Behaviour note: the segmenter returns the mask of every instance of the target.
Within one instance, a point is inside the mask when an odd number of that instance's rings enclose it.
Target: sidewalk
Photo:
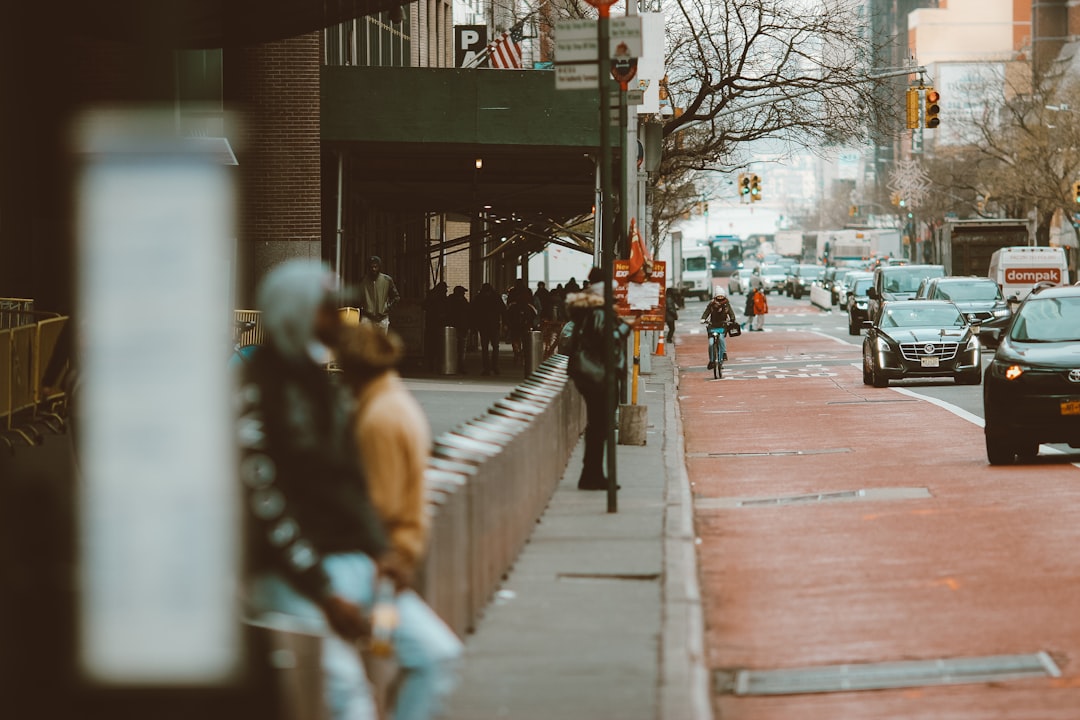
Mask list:
[[[575,486],[583,458],[580,441],[548,508],[509,577],[466,644],[461,681],[445,716],[454,720],[509,718],[516,720],[703,720],[711,716],[702,648],[701,607],[697,587],[689,489],[686,477],[676,403],[676,370],[671,357],[653,358],[653,374],[640,377],[639,403],[648,407],[647,445],[618,447],[618,513],[606,513],[606,493],[578,491]]]

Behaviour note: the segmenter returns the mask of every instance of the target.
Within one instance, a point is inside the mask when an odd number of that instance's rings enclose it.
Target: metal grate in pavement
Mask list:
[[[597,581],[631,581],[650,582],[658,580],[660,576],[659,573],[558,573],[556,577],[560,581],[594,582]]]
[[[695,500],[694,507],[700,510],[748,507],[767,507],[817,504],[833,502],[882,501],[913,499],[924,499],[933,497],[926,487],[894,487],[892,488],[874,488],[846,491],[786,496],[750,498],[746,497],[704,498]]]
[[[751,670],[717,671],[713,674],[715,692],[743,696],[785,695],[909,688],[925,686],[984,683],[1047,677],[1060,677],[1061,673],[1053,659],[1045,651],[1031,654],[1005,655],[844,665],[813,666],[801,668],[759,671]]]
[[[826,454],[849,453],[853,451],[849,448],[824,448],[822,449],[798,450],[779,450],[755,452],[725,452],[687,453],[686,456],[691,458],[716,457],[768,457],[813,455]]]

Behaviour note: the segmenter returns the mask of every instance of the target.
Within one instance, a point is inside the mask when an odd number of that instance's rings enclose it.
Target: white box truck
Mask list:
[[[1047,282],[1057,285],[1067,284],[1069,280],[1067,262],[1064,248],[1040,246],[1011,246],[998,249],[991,256],[988,275],[999,285],[1005,298],[1023,300],[1038,283]]]
[[[711,297],[713,284],[712,275],[711,250],[708,245],[683,245],[682,252],[681,281],[680,287],[684,296],[696,296],[705,301]]]

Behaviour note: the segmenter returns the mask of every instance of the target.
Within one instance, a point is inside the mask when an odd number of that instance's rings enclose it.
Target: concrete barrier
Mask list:
[[[562,476],[585,423],[584,402],[566,377],[566,356],[556,355],[540,364],[530,378],[492,405],[488,412],[436,437],[427,474],[429,489],[430,544],[422,569],[421,593],[437,613],[461,636],[472,630],[528,540]]]

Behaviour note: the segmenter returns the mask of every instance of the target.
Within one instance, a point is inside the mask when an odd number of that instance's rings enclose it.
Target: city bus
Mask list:
[[[711,251],[712,270],[714,278],[727,277],[742,267],[743,259],[743,241],[736,235],[714,235],[708,240]]]

